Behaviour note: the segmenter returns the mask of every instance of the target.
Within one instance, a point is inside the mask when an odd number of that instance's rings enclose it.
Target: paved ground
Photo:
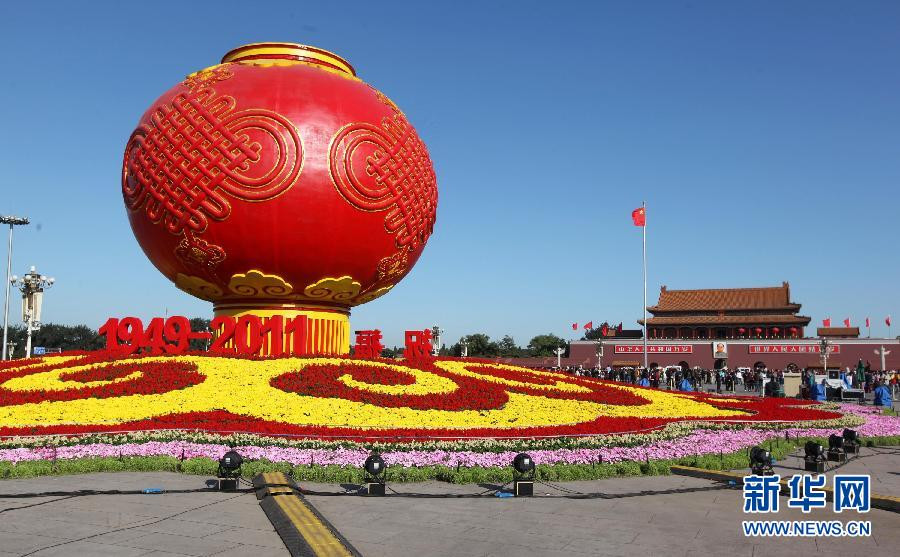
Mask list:
[[[749,519],[742,511],[742,491],[724,488],[704,479],[674,476],[666,477],[621,478],[588,482],[568,482],[555,487],[538,484],[535,498],[434,498],[413,496],[376,498],[338,496],[334,486],[304,484],[305,489],[331,491],[332,495],[311,495],[307,498],[364,555],[506,556],[539,555],[551,557],[592,555],[611,556],[708,556],[749,557],[817,555],[897,555],[900,551],[900,515],[875,509],[864,515],[818,510],[807,515],[786,507],[784,497],[779,513],[764,517],[779,520],[871,520],[873,535],[868,538],[805,538],[775,539],[745,538],[740,530],[742,520]],[[479,487],[428,483],[393,486],[400,493],[441,494],[472,494],[484,490]],[[900,468],[900,456],[880,455],[867,459],[869,468],[896,473]],[[596,493],[620,497],[586,499],[564,498],[569,492]]]
[[[871,491],[883,495],[900,497],[900,447],[889,447],[871,448],[863,447],[858,458],[853,458],[842,464],[831,462],[826,463],[825,475],[828,476],[827,485],[833,486],[832,476],[836,473],[843,474],[867,474],[871,476]],[[805,473],[802,449],[785,458],[773,467],[774,471],[783,478]],[[742,471],[748,475],[751,470],[747,469]],[[900,515],[897,515],[898,521],[900,527]]]
[[[900,515],[875,509],[865,515],[817,510],[808,515],[787,508],[782,497],[782,510],[775,515],[756,515],[753,519],[802,520],[871,520],[873,535],[868,538],[807,538],[773,539],[746,538],[741,534],[742,492],[703,479],[673,476],[626,478],[536,486],[536,498],[497,498],[488,495],[498,486],[459,486],[436,482],[390,485],[398,493],[384,498],[369,498],[347,493],[356,486],[302,483],[310,502],[365,556],[516,556],[649,555],[746,557],[863,554],[869,557],[900,554]],[[0,555],[103,555],[126,556],[220,555],[278,556],[288,554],[252,494],[228,494],[204,490],[206,478],[166,473],[122,473],[0,481]],[[900,456],[897,449],[864,450],[863,457],[840,468],[842,472],[872,474],[874,492],[900,495]],[[78,489],[137,491],[151,487],[165,487],[167,494],[77,494]],[[785,477],[793,473],[800,460],[788,458],[776,470]],[[603,495],[592,498],[572,498],[573,492]]]
[[[0,481],[0,557],[15,555],[56,556],[147,556],[210,555],[221,553],[231,556],[267,557],[288,555],[283,543],[262,511],[253,493],[225,493],[206,490],[206,478],[168,473],[106,473],[86,475]],[[78,494],[78,490],[133,491],[163,487],[167,492],[161,495],[129,494]]]

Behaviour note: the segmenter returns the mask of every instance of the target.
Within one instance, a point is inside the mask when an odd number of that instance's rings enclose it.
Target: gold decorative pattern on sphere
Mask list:
[[[178,288],[196,297],[209,301],[213,301],[223,296],[223,291],[216,285],[196,276],[182,274],[178,273],[174,282]]]
[[[318,300],[325,300],[341,302],[347,302],[356,297],[361,292],[361,284],[348,275],[336,278],[324,278],[306,287],[303,292],[304,295],[310,298]]]
[[[282,297],[290,295],[293,291],[293,286],[280,276],[264,273],[258,270],[250,270],[245,273],[237,273],[232,276],[228,286],[230,291],[241,296],[255,296]]]

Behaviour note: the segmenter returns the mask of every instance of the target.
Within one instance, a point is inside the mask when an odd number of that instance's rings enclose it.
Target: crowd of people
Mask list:
[[[769,380],[783,386],[784,379],[782,370],[716,369],[689,368],[685,369],[679,366],[657,367],[646,369],[642,367],[595,368],[585,368],[581,366],[566,366],[559,370],[578,376],[585,376],[657,388],[667,388],[673,390],[702,390],[706,384],[718,392],[742,390],[746,392],[759,391]]]
[[[693,368],[684,369],[679,366],[656,367],[649,369],[641,367],[626,367],[586,368],[580,365],[549,369],[575,375],[598,378],[641,386],[687,391],[714,391],[718,393],[727,392],[753,392],[773,396],[784,396],[784,370],[780,369],[771,370],[766,368],[711,369]],[[892,394],[900,390],[900,370],[872,371],[869,363],[855,371],[849,369],[844,375],[848,380],[848,384],[867,393],[871,393],[881,386],[885,386]],[[801,385],[806,386],[816,381],[816,369],[802,369],[801,374]],[[801,392],[806,396],[812,396],[805,387]]]

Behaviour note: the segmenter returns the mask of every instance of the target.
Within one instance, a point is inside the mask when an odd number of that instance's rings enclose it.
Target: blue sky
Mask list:
[[[109,316],[178,314],[209,316],[212,307],[177,290],[148,263],[131,234],[120,194],[121,151],[138,118],[154,99],[189,73],[217,62],[226,51],[243,43],[270,40],[304,42],[334,51],[351,60],[361,77],[387,94],[403,109],[426,142],[436,166],[440,196],[436,231],[414,271],[388,296],[353,311],[353,328],[380,327],[388,344],[402,343],[402,330],[440,323],[450,342],[465,333],[511,334],[520,344],[545,331],[569,336],[573,320],[634,324],[641,311],[640,230],[631,225],[630,212],[644,200],[648,202],[649,302],[655,302],[661,283],[677,289],[791,284],[793,297],[814,320],[873,317],[873,335],[886,335],[885,314],[900,320],[897,183],[900,179],[900,5],[892,2],[267,2],[252,10],[247,2],[23,2],[5,6],[0,22],[3,70],[0,92],[0,214],[27,214],[34,224],[16,231],[13,270],[20,275],[32,264],[59,281],[45,299],[45,321],[99,325]]]

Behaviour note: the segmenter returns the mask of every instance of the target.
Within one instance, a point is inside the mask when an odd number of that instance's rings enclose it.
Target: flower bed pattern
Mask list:
[[[877,409],[848,405],[816,404],[797,400],[671,392],[481,361],[446,359],[415,367],[397,361],[342,358],[239,358],[199,354],[159,357],[123,357],[95,351],[0,364],[0,477],[98,470],[159,469],[214,473],[216,459],[233,446],[258,470],[288,467],[297,477],[327,481],[351,481],[370,451],[377,450],[400,478],[475,481],[503,479],[515,453],[527,450],[549,477],[586,479],[624,473],[663,473],[672,462],[718,454],[716,463],[744,466],[742,449],[781,437],[824,437],[852,426],[863,436],[894,444],[900,439],[900,417],[883,415]]]
[[[430,439],[523,438],[596,435],[657,430],[669,424],[688,421],[759,424],[838,419],[841,413],[799,400],[747,397],[719,397],[697,393],[670,392],[486,362],[446,359],[415,367],[394,361],[341,358],[241,358],[201,355],[124,358],[102,353],[59,355],[0,368],[0,436],[12,436],[171,429],[228,433],[233,432],[326,439],[414,441]]]

